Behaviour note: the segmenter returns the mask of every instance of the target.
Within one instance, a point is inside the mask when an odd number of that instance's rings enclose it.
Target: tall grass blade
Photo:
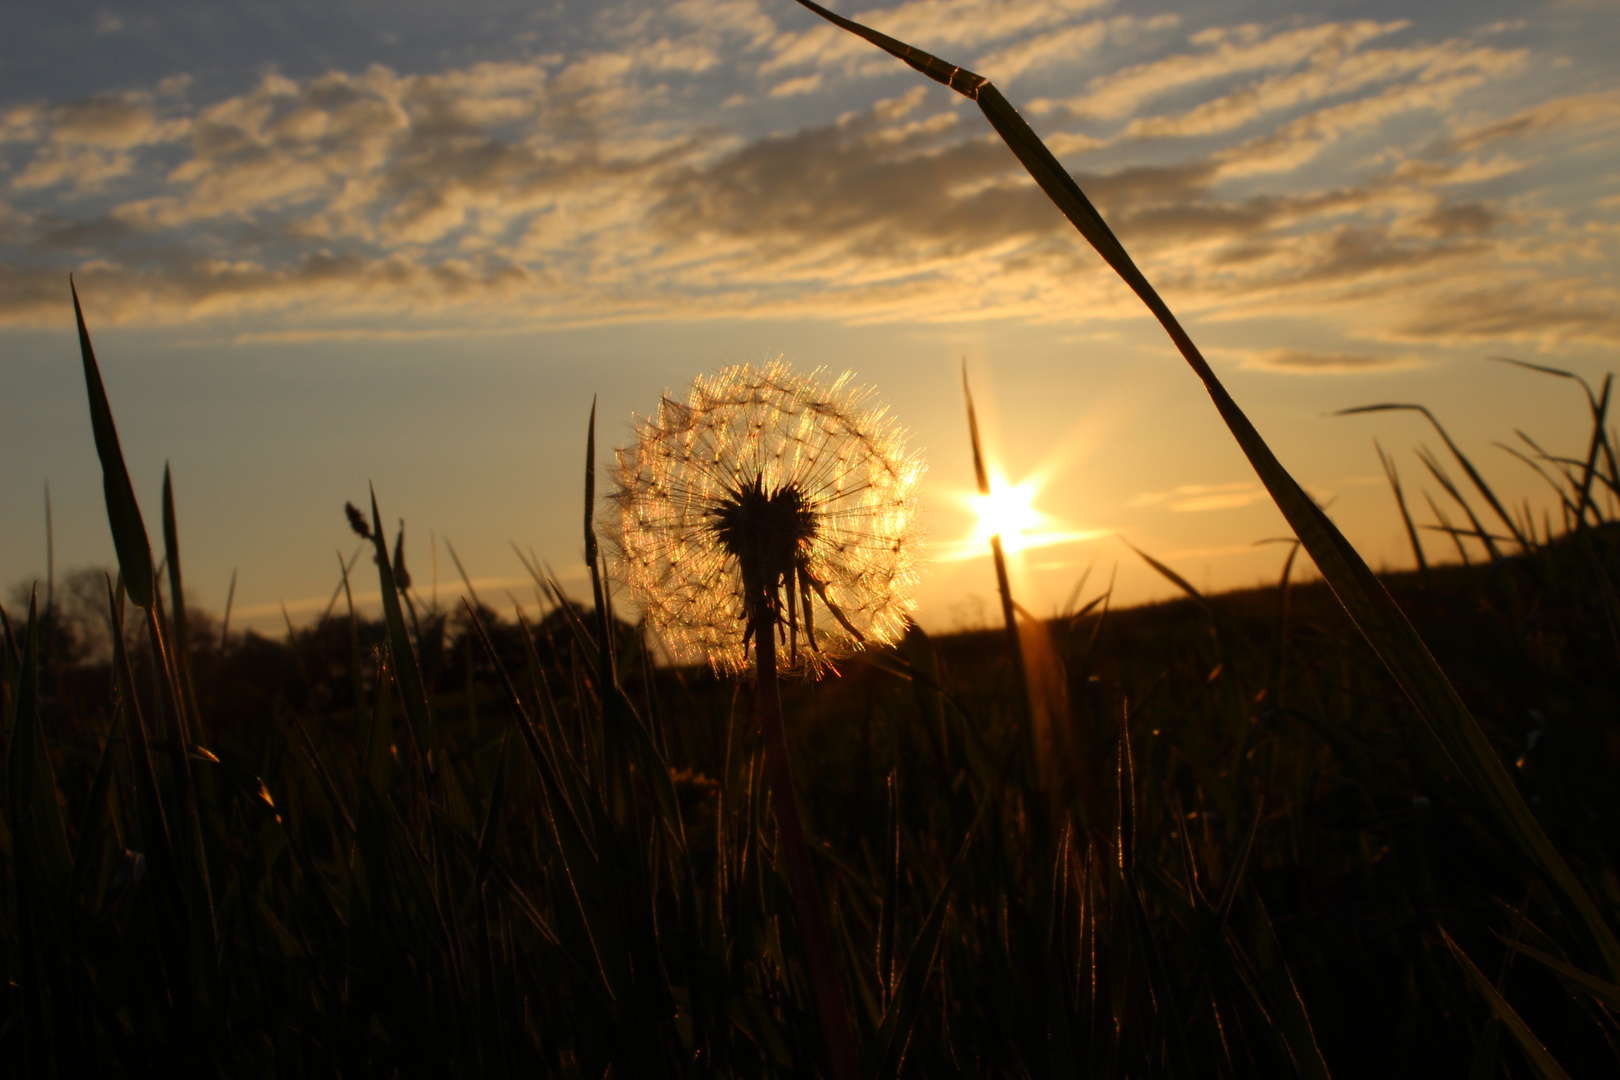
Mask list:
[[[31,595],[19,680],[16,685],[12,714],[14,719],[8,743],[6,769],[11,831],[19,859],[38,858],[45,881],[58,890],[66,886],[71,876],[73,861],[57,792],[55,775],[46,748],[39,710],[39,655],[43,626],[37,617],[35,596]]]
[[[45,614],[47,622],[54,626],[55,612],[54,596],[55,592],[54,526],[49,481],[44,483],[44,506],[46,530],[47,580],[47,598]]]
[[[1319,1046],[1314,1029],[1259,891],[1247,881],[1244,886],[1244,903],[1249,912],[1249,939],[1255,968],[1272,1006],[1276,1024],[1302,1080],[1330,1080],[1330,1072]]]
[[[918,934],[911,947],[868,1055],[864,1074],[867,1080],[886,1080],[899,1074],[920,1012],[925,988],[932,972],[941,936],[950,907],[950,899],[960,871],[966,860],[986,808],[990,800],[986,798],[963,840]]]
[[[1544,1045],[1497,990],[1488,977],[1484,975],[1442,927],[1440,931],[1442,938],[1474,987],[1484,996],[1498,1019],[1519,1045],[1534,1070],[1544,1080],[1569,1080],[1568,1074],[1551,1055]]]
[[[108,813],[108,792],[114,780],[118,747],[124,740],[124,711],[121,705],[115,706],[114,714],[105,737],[95,776],[77,830],[73,855],[73,866],[68,895],[72,899],[77,899],[88,874],[97,849],[106,836],[102,827]]]
[[[599,680],[605,703],[609,687],[615,684],[614,648],[604,582],[602,578],[597,539],[594,528],[595,500],[595,436],[596,400],[594,396],[588,426],[586,461],[583,529],[585,545],[585,560],[589,568],[593,593],[597,631]]]
[[[801,5],[891,53],[919,71],[976,101],[989,122],[1049,197],[1151,311],[1205,387],[1218,412],[1353,622],[1416,708],[1507,841],[1553,888],[1612,973],[1620,977],[1620,940],[1524,802],[1493,747],[1407,618],[1341,532],[1287,471],[1223,385],[1162,298],[1155,291],[1067,171],[1006,100],[986,79],[835,14],[810,0],[799,0]]]
[[[1014,667],[1019,696],[1020,716],[1026,728],[1030,748],[1032,773],[1039,781],[1043,776],[1047,754],[1043,752],[1042,735],[1035,713],[1030,674],[1019,629],[1016,606],[1011,590],[1002,537],[999,533],[991,536],[990,543],[1008,650]],[[962,379],[977,486],[981,498],[990,497],[991,487],[964,361]]]
[[[891,770],[887,783],[889,812],[886,846],[883,850],[884,890],[880,906],[876,956],[880,1008],[887,1010],[893,993],[895,981],[895,940],[901,878],[900,844],[901,838],[898,799],[898,784],[895,772]]]
[[[1236,862],[1230,870],[1218,903],[1213,911],[1205,941],[1192,979],[1181,997],[1181,1016],[1190,1016],[1198,1001],[1225,938],[1233,904],[1244,881],[1250,857],[1263,815],[1263,798],[1257,802],[1254,818]]]
[[[432,754],[437,748],[431,721],[431,715],[420,670],[406,627],[374,491],[370,497],[373,522],[372,540],[375,547],[385,619],[388,631],[393,673],[397,683],[413,742],[426,757],[432,771]]]
[[[481,609],[483,606],[463,565],[448,536],[446,536],[446,546],[473,606]]]
[[[1426,446],[1418,448],[1417,455],[1422,463],[1442,488],[1464,512],[1473,528],[1470,534],[1480,541],[1486,549],[1489,558],[1493,563],[1502,557],[1500,550],[1496,545],[1496,538],[1489,533],[1455,483],[1432,452]]]
[[[1430,410],[1424,406],[1413,404],[1392,404],[1386,403],[1340,410],[1333,415],[1343,416],[1388,411],[1416,411],[1425,416],[1433,426],[1477,490],[1505,526],[1522,550],[1528,550],[1528,544],[1510,515],[1469,459],[1460,449]]]
[[[494,855],[494,849],[498,838],[500,822],[506,799],[506,761],[510,729],[502,736],[498,750],[485,821],[480,833],[473,884],[474,895],[480,892],[487,878]]]
[[[238,571],[234,566],[229,586],[221,623],[219,651],[223,654],[227,647],[231,612],[234,601],[234,595],[236,588]]]
[[[510,711],[541,778],[545,807],[542,821],[561,860],[573,915],[585,935],[606,997],[618,1003],[626,991],[626,977],[616,964],[611,948],[613,936],[605,925],[608,911],[591,902],[610,895],[597,854],[571,808],[562,795],[563,787],[513,684],[481,620],[473,613],[470,622],[496,673]]]
[[[6,764],[7,815],[13,856],[11,870],[19,985],[23,1017],[23,1065],[31,1074],[48,1075],[50,1070],[40,958],[42,943],[38,932],[34,872],[38,847],[29,840],[37,834],[33,820],[36,787],[35,746],[40,737],[37,710],[38,627],[34,599],[31,595],[20,670],[12,704],[13,725],[7,747]]]
[[[1154,570],[1177,587],[1202,610],[1209,614],[1213,619],[1217,614],[1202,593],[1177,572],[1121,537],[1121,541],[1148,564]]]
[[[1449,518],[1440,506],[1436,504],[1425,489],[1423,493],[1425,501],[1439,524],[1424,527],[1431,530],[1443,532],[1449,536],[1453,543],[1463,566],[1470,566],[1472,561],[1462,541],[1462,536],[1475,534],[1452,526]]]
[[[1563,488],[1538,463],[1516,448],[1500,442],[1493,444],[1513,456],[1536,472],[1548,485],[1559,498],[1566,512],[1573,513],[1576,508],[1577,504],[1571,501]]]
[[[1415,526],[1406,502],[1394,460],[1384,452],[1380,444],[1374,439],[1375,447],[1400,512],[1421,578],[1426,588],[1429,586],[1429,566]]]
[[[1512,940],[1504,940],[1509,948],[1535,960],[1564,978],[1578,985],[1611,1009],[1620,1010],[1620,986],[1586,972],[1564,960],[1524,943]]]
[[[193,912],[205,917],[194,921],[194,928],[203,934],[196,942],[193,957],[201,975],[213,963],[216,953],[217,927],[198,803],[189,750],[193,743],[186,721],[185,708],[168,636],[164,630],[162,596],[154,590],[154,604],[145,611],[158,699],[155,708],[169,718],[170,779],[176,789],[178,830],[181,841],[178,851],[185,853],[178,865],[191,899]]]
[[[196,697],[191,670],[191,650],[180,558],[177,523],[170,466],[166,462],[162,492],[162,510],[166,565],[169,579],[170,611],[174,642],[173,655],[178,682],[177,689],[184,691],[184,701],[190,723],[195,725],[195,740],[202,742],[201,719],[196,710]]]
[[[116,428],[76,290],[70,279],[94,438],[103,473],[104,493],[114,545],[127,592],[137,606],[149,608],[153,602],[152,556],[144,524],[122,454]]]
[[[1620,467],[1617,463],[1614,441],[1605,420],[1612,376],[1606,376],[1601,396],[1593,391],[1591,385],[1579,375],[1565,370],[1505,357],[1494,356],[1489,359],[1537,372],[1574,381],[1579,384],[1585,395],[1593,417],[1592,449],[1589,456],[1588,478],[1595,469],[1597,450],[1600,446],[1608,467],[1607,478],[1600,472],[1596,474],[1605,480],[1612,491],[1620,487]]]

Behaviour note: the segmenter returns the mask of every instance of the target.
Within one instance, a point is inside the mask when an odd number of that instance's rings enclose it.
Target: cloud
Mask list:
[[[1133,507],[1161,506],[1175,512],[1200,512],[1241,508],[1267,498],[1266,491],[1254,482],[1238,482],[1215,485],[1185,485],[1166,492],[1150,492],[1138,494],[1130,499],[1126,505]]]
[[[1169,55],[1093,79],[1085,94],[1066,99],[1046,99],[1037,104],[1037,110],[1112,119],[1132,116],[1144,103],[1205,83],[1264,70],[1288,68],[1317,56],[1321,63],[1341,57],[1369,40],[1404,29],[1407,23],[1361,21],[1352,23],[1330,23],[1266,33],[1259,27],[1214,28],[1194,35],[1191,40],[1197,51]]]
[[[680,4],[615,29],[603,48],[416,74],[379,67],[294,80],[272,73],[238,95],[193,103],[184,84],[78,102],[25,104],[0,111],[0,323],[59,319],[64,273],[77,268],[97,319],[143,324],[281,313],[280,333],[345,334],[419,326],[493,327],[735,315],[832,317],[850,321],[1008,319],[1086,324],[1141,315],[1140,309],[964,101],[925,84],[822,122],[741,132],[724,128],[713,103],[736,94],[755,125],[785,109],[815,117],[849,69],[827,60],[815,28],[785,33],[750,0]],[[1039,72],[1087,49],[1105,65],[1116,37],[1156,57],[1100,76],[1067,105],[1088,118],[1050,136],[1056,151],[1089,156],[1075,177],[1185,321],[1300,318],[1341,336],[1341,345],[1233,353],[1236,362],[1277,371],[1343,372],[1409,362],[1412,345],[1491,339],[1620,341],[1611,276],[1620,236],[1611,205],[1564,206],[1535,189],[1544,139],[1611,124],[1614,95],[1577,95],[1491,112],[1481,82],[1517,78],[1524,56],[1462,39],[1404,45],[1400,22],[1229,27],[1161,43],[1165,22],[1098,15],[1099,4],[932,0],[899,5],[874,21],[1020,72]],[[1605,140],[1590,140],[1563,169],[1614,170]]]
[[[51,110],[52,139],[59,143],[124,148],[173,137],[174,129],[164,130],[151,106],[137,95],[113,96],[108,95],[66,103]]]
[[[1181,21],[1178,15],[1164,14],[1145,19],[1127,15],[1087,21],[1027,38],[983,54],[973,65],[976,71],[998,82],[1006,81],[1027,73],[1045,70],[1058,65],[1075,64],[1089,57],[1105,44],[1125,45],[1144,35],[1166,31],[1179,25]]]
[[[1384,355],[1363,353],[1323,352],[1289,348],[1261,350],[1207,350],[1211,356],[1248,369],[1274,371],[1295,374],[1345,374],[1402,369],[1417,366],[1420,362],[1410,355]]]
[[[1605,92],[1564,97],[1544,102],[1503,118],[1474,125],[1458,134],[1451,142],[1451,149],[1460,152],[1472,151],[1492,142],[1505,139],[1521,139],[1570,128],[1587,127],[1601,130],[1620,125],[1620,92]]]
[[[771,88],[770,97],[783,97],[815,92],[821,87],[822,77],[820,73],[786,79]]]
[[[978,47],[1057,27],[1106,5],[1110,0],[909,0],[892,8],[863,11],[851,16],[857,21],[927,51],[947,54],[954,48]],[[873,47],[839,28],[817,21],[805,30],[781,32],[771,44],[772,57],[762,66],[766,73],[800,65],[851,72],[853,63],[871,56]]]

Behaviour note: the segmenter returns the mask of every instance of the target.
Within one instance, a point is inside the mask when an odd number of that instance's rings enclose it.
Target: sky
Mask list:
[[[163,465],[172,468],[188,592],[217,613],[236,574],[233,624],[267,630],[319,616],[356,544],[341,509],[374,491],[391,532],[401,519],[417,591],[459,592],[447,539],[487,605],[534,604],[516,546],[580,586],[584,436],[594,399],[603,459],[665,392],[728,365],[784,358],[803,370],[850,371],[887,401],[929,463],[921,499],[929,546],[917,617],[936,631],[986,623],[995,613],[993,572],[975,531],[961,373],[967,369],[996,472],[1031,494],[1038,517],[1014,563],[1019,599],[1041,614],[1108,587],[1123,604],[1174,593],[1126,544],[1155,555],[1201,589],[1250,586],[1280,573],[1288,530],[1170,341],[995,140],[974,105],[785,0],[594,3],[76,3],[0,6],[0,587],[46,573],[45,486],[50,486],[56,571],[114,563],[73,329],[67,274],[75,275],[149,531],[157,537]],[[1494,444],[1521,430],[1555,453],[1584,449],[1584,402],[1574,385],[1490,361],[1513,356],[1602,380],[1620,339],[1620,6],[1610,3],[1133,3],[1126,0],[910,0],[837,9],[993,80],[1071,170],[1281,458],[1376,568],[1413,562],[1373,441],[1392,453],[1413,499],[1444,497],[1414,454],[1439,440],[1416,414],[1334,417],[1338,409],[1384,401],[1427,404],[1511,504],[1550,505],[1541,480]]]

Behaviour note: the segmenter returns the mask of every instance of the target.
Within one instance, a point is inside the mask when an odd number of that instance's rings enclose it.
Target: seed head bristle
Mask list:
[[[742,670],[748,663],[749,605],[768,595],[772,620],[785,645],[785,665],[814,673],[865,644],[892,641],[904,631],[916,577],[916,489],[924,468],[919,455],[906,450],[904,431],[846,373],[824,389],[779,362],[731,368],[696,380],[683,400],[665,395],[655,415],[637,421],[635,442],[616,451],[617,568],[652,629],[662,637],[678,662],[708,661],[719,669]]]

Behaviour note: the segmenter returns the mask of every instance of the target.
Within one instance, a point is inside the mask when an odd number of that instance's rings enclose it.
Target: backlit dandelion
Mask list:
[[[890,642],[903,632],[915,579],[916,488],[924,467],[885,408],[873,404],[870,391],[851,387],[848,373],[823,389],[779,361],[756,367],[742,365],[696,380],[684,400],[665,395],[656,413],[636,423],[636,442],[617,451],[620,571],[647,620],[681,662],[706,661],[734,671],[747,666],[756,613],[779,637],[784,666],[813,672],[865,645]]]
[[[835,658],[868,644],[891,641],[903,631],[914,580],[916,489],[923,465],[885,409],[872,405],[869,392],[850,388],[847,373],[824,390],[778,361],[761,367],[734,367],[695,382],[683,402],[665,395],[656,414],[638,423],[636,444],[617,451],[620,567],[651,628],[662,635],[680,661],[708,660],[718,668],[744,669],[753,646],[756,706],[781,846],[834,1080],[855,1080],[861,1071],[797,806],[777,684],[781,650],[788,666],[817,672]]]

